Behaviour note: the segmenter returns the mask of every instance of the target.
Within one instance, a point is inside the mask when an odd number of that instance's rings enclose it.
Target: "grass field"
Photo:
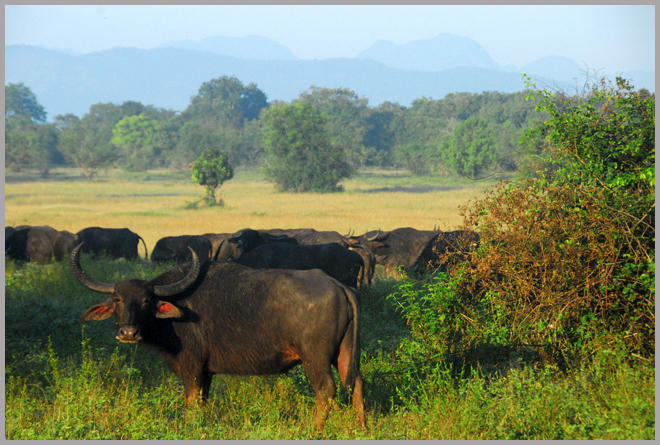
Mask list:
[[[171,175],[156,172],[137,178],[112,172],[110,176],[91,182],[84,179],[70,179],[76,172],[72,170],[54,171],[55,180],[35,182],[9,178],[5,186],[5,225],[49,225],[59,230],[77,231],[90,226],[127,227],[144,237],[150,251],[160,237],[173,235],[234,232],[247,227],[256,229],[310,227],[320,230],[361,233],[378,228],[385,230],[408,226],[420,229],[432,229],[435,225],[444,230],[455,229],[462,221],[457,208],[480,194],[491,183],[410,177],[402,172],[368,171],[357,177],[344,181],[345,192],[329,194],[308,193],[294,194],[277,192],[272,183],[264,181],[255,171],[240,171],[219,190],[225,204],[221,207],[186,209],[186,205],[198,201],[203,195],[203,188],[191,182],[188,175]]]
[[[105,298],[77,284],[66,261],[44,265],[20,264],[5,259],[5,438],[10,439],[653,439],[655,435],[655,370],[653,364],[629,364],[614,347],[597,351],[592,362],[568,371],[523,358],[516,351],[503,353],[492,362],[455,370],[440,359],[432,372],[421,377],[415,364],[404,361],[399,353],[409,330],[394,297],[400,283],[384,277],[379,267],[373,285],[363,290],[362,371],[364,378],[368,431],[360,430],[347,400],[339,396],[323,431],[317,431],[312,424],[315,396],[300,367],[280,376],[258,377],[214,376],[209,403],[200,409],[184,410],[182,385],[153,350],[114,341],[114,323],[109,320],[82,325],[78,318],[87,307]],[[48,182],[22,176],[5,178],[5,224],[43,224],[74,232],[88,226],[127,227],[144,237],[150,251],[161,236],[215,232],[231,232],[244,228],[306,227],[344,232],[403,227],[454,229],[462,223],[458,207],[481,195],[492,183],[461,182],[445,178],[412,178],[401,172],[369,171],[344,182],[345,192],[327,195],[278,193],[255,172],[240,172],[220,190],[226,206],[186,210],[186,205],[202,198],[202,188],[189,182],[187,175],[172,176],[161,171],[139,176],[113,172],[93,182],[77,179],[75,170],[57,170]],[[168,268],[145,261],[92,260],[83,256],[82,265],[93,277],[110,282],[129,277],[150,278]]]

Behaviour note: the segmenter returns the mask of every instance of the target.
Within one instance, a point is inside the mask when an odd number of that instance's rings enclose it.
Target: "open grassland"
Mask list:
[[[86,308],[106,298],[78,285],[66,260],[44,265],[16,263],[5,258],[5,437],[9,439],[581,439],[653,439],[655,435],[655,370],[652,363],[630,364],[613,344],[594,352],[593,360],[576,369],[562,370],[515,351],[491,350],[491,359],[480,362],[434,360],[431,370],[415,362],[414,344],[404,342],[410,333],[396,296],[400,283],[384,277],[379,266],[373,284],[362,291],[361,369],[364,379],[368,431],[360,430],[347,398],[338,395],[323,432],[316,431],[312,421],[315,396],[300,366],[278,377],[214,376],[209,403],[198,409],[185,409],[182,383],[164,365],[156,352],[141,346],[116,343],[113,320],[81,324],[79,318]],[[8,178],[5,188],[5,221],[7,225],[44,224],[74,232],[88,226],[127,227],[144,237],[150,250],[160,236],[235,231],[242,228],[301,227],[361,232],[379,227],[385,230],[403,226],[449,230],[461,225],[458,207],[480,195],[490,184],[410,177],[398,172],[371,171],[344,182],[346,192],[328,195],[279,193],[254,172],[240,172],[221,189],[225,207],[186,209],[186,205],[202,198],[202,188],[190,183],[186,175],[174,176],[156,172],[141,178],[115,172],[94,182],[65,177],[72,171],[64,171],[49,181]],[[148,262],[83,258],[82,265],[92,277],[111,283],[128,277],[150,279],[170,267]]]
[[[389,230],[409,226],[419,229],[431,229],[437,226],[443,230],[454,230],[463,222],[458,208],[478,196],[492,183],[444,178],[415,178],[401,172],[371,170],[343,182],[345,192],[328,194],[308,193],[283,193],[276,190],[273,184],[264,180],[255,171],[238,171],[234,177],[219,189],[225,206],[191,209],[186,207],[200,200],[204,189],[191,181],[188,174],[151,173],[138,179],[115,172],[92,182],[74,176],[75,170],[54,171],[55,177],[69,175],[69,180],[25,181],[8,177],[5,187],[5,224],[14,226],[22,224],[47,225],[74,233],[83,228],[92,226],[113,227],[127,227],[143,237],[150,251],[160,237],[173,235],[234,232],[247,227],[258,229],[308,227],[320,230],[361,233],[375,229]]]

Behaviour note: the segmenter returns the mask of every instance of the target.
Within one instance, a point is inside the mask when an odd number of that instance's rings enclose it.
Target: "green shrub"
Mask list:
[[[233,177],[233,169],[229,163],[227,157],[218,150],[212,148],[206,150],[197,158],[193,164],[192,172],[192,179],[200,185],[204,186],[206,194],[204,199],[208,206],[212,206],[222,204],[222,200],[218,203],[215,195],[216,189],[222,185],[226,181]]]

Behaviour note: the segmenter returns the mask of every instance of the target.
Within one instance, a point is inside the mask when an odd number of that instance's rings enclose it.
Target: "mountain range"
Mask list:
[[[434,38],[402,44],[379,41],[353,58],[306,60],[299,59],[285,46],[264,37],[213,37],[198,41],[169,42],[154,49],[117,48],[80,55],[35,46],[13,45],[5,47],[5,84],[22,82],[33,91],[48,113],[49,120],[59,114],[71,113],[81,116],[88,112],[91,105],[101,102],[121,103],[129,99],[157,107],[181,111],[187,107],[203,82],[225,75],[236,76],[244,85],[253,82],[266,94],[269,101],[279,100],[290,101],[312,86],[334,88],[348,88],[368,99],[370,107],[388,101],[408,106],[416,99],[423,97],[440,99],[449,93],[495,91],[508,93],[523,90],[525,86],[522,73],[530,74],[539,87],[559,88],[572,94],[586,81],[585,72],[576,62],[564,57],[545,57],[518,69],[513,67],[500,67],[478,43],[468,38],[447,34],[441,34]],[[634,86],[654,91],[654,73],[629,72],[618,73],[631,80]]]

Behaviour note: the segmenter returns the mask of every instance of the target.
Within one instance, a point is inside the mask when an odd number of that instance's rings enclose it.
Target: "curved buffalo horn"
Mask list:
[[[84,243],[83,241],[71,251],[71,264],[74,276],[82,285],[96,292],[110,294],[114,292],[114,284],[111,284],[98,281],[91,278],[82,270],[80,263],[80,251]]]
[[[197,255],[193,249],[188,246],[188,248],[192,255],[192,265],[186,276],[177,282],[165,285],[154,285],[154,294],[161,297],[173,296],[182,292],[195,282],[200,272],[200,263]]]
[[[382,233],[380,229],[378,229],[377,233],[374,235],[365,239],[368,241],[373,241],[377,240],[381,235],[382,237]]]

